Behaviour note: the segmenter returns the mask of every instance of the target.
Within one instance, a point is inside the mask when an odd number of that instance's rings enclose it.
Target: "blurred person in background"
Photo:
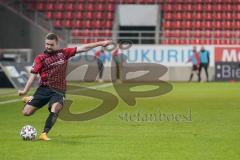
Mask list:
[[[200,82],[199,68],[200,66],[200,57],[198,52],[197,51],[196,46],[194,46],[193,49],[193,54],[189,59],[187,62],[192,62],[192,68],[191,73],[189,78],[189,82],[191,82],[194,75],[195,73],[198,77],[198,81]]]
[[[208,69],[210,60],[209,50],[208,52],[204,47],[205,46],[202,46],[200,52],[199,51],[200,60],[199,75],[200,81],[202,80],[201,75],[202,68],[204,68],[206,76],[207,82],[209,81],[208,73]]]
[[[95,54],[95,58],[97,61],[99,73],[98,81],[102,83],[103,82],[103,78],[102,78],[104,70],[104,65],[106,58],[106,50],[103,46],[101,49],[101,50],[96,52]]]

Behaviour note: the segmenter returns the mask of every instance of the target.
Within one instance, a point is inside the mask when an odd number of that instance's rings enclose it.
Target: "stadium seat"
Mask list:
[[[51,11],[47,11],[46,13],[45,11],[46,18],[49,19],[53,19],[53,15]]]
[[[40,11],[42,11],[46,8],[45,7],[44,3],[37,3],[36,5],[36,9]]]
[[[84,9],[84,5],[81,3],[79,3],[75,5],[75,9],[78,13],[78,11],[83,11]]]
[[[196,20],[202,20],[203,18],[203,14],[200,12],[196,12],[195,15],[194,15]]]
[[[65,21],[61,21],[63,22],[61,23],[64,28],[71,28],[72,26],[71,20],[63,20]]]
[[[59,28],[63,27],[62,26],[62,25],[60,20],[56,20],[55,22],[54,20],[54,27]]]
[[[46,6],[46,10],[50,11],[54,10],[54,3],[48,3]]]
[[[59,11],[58,12],[54,12],[53,14],[53,18],[56,19],[62,19],[63,17],[63,12]]]
[[[73,12],[67,11],[69,12],[64,12],[63,14],[63,18],[66,19],[73,19]]]
[[[73,11],[74,10],[74,6],[73,3],[66,3],[64,9],[68,11]]]
[[[160,43],[169,44],[205,44],[203,43],[212,44],[229,44],[240,43],[240,41],[233,39],[234,35],[230,34],[233,31],[240,31],[240,1],[228,0],[177,0],[179,1],[171,0],[123,0],[119,1],[111,0],[87,0],[89,1],[81,0],[38,0],[40,1],[23,0],[26,5],[43,13],[47,20],[53,21],[54,27],[59,28],[63,27],[72,30],[72,36],[78,36],[82,29],[92,30],[96,30],[96,32],[91,32],[91,34],[87,34],[91,39],[82,40],[80,41],[87,42],[102,39],[98,37],[108,37],[112,35],[113,22],[115,13],[115,5],[122,4],[156,4],[160,5],[162,10],[161,15],[162,22],[161,29],[163,32],[161,36],[173,39],[163,39]],[[228,38],[227,40],[219,40],[219,38]],[[105,34],[104,30],[106,30],[108,34]],[[103,32],[98,31],[103,29]],[[212,31],[215,34],[211,34]],[[196,39],[190,39],[194,37]]]
[[[57,3],[55,7],[56,10],[61,11],[64,9],[64,3]]]

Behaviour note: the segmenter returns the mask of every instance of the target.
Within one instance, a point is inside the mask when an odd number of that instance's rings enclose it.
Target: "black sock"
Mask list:
[[[190,82],[192,80],[193,76],[193,74],[191,74],[189,80]]]
[[[43,132],[46,133],[48,133],[55,123],[57,119],[58,115],[57,113],[51,112],[50,113],[45,123],[44,130]]]

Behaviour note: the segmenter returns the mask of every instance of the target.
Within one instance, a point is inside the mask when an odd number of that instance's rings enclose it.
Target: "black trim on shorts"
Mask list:
[[[64,105],[64,101],[65,93],[63,92],[59,92],[52,89],[47,86],[46,86],[40,85],[42,86],[39,86],[33,96],[33,99],[28,102],[27,104],[33,106],[37,108],[41,108],[47,104],[48,103],[50,109],[54,103],[58,102],[63,105]]]

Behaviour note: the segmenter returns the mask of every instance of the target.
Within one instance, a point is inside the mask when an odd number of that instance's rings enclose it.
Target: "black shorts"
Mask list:
[[[199,70],[199,66],[197,65],[193,65],[192,67],[192,71],[196,71]]]
[[[64,104],[64,100],[65,94],[64,92],[58,92],[46,86],[40,86],[36,91],[33,96],[33,99],[26,103],[29,105],[39,108],[41,108],[48,103],[49,107],[50,109],[54,103],[58,102],[63,105]]]

